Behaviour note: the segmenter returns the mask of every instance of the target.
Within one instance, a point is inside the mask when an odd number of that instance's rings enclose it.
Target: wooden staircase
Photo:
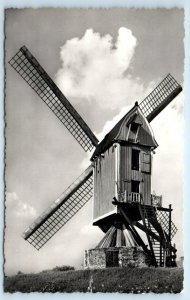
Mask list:
[[[158,233],[161,238],[162,242],[160,242],[155,239],[146,232],[150,250],[152,252],[153,262],[155,259],[155,266],[164,266],[165,260],[165,252],[164,247],[166,240],[161,224],[158,222],[156,214],[156,208],[153,206],[144,205],[140,205],[139,208],[143,223],[144,223],[145,228],[150,230],[157,235]]]
[[[168,209],[159,210],[156,206],[143,204],[143,201],[131,204],[135,210],[135,212],[138,217],[136,220],[132,220],[130,214],[125,206],[125,203],[118,201],[114,198],[113,204],[117,205],[119,214],[121,215],[126,226],[130,228],[131,233],[138,245],[142,247],[144,251],[147,255],[148,260],[147,261],[148,265],[158,267],[167,267],[176,266],[176,254],[177,250],[174,245],[171,244],[171,237],[176,233],[177,229],[171,220]],[[145,232],[147,237],[148,245],[141,237],[136,229],[136,227]]]
[[[154,253],[157,263],[158,266],[164,266],[164,256],[165,252],[163,246],[160,242],[151,237],[150,236],[153,247]],[[155,228],[154,228],[150,222],[149,221],[151,231],[156,234],[157,234],[157,232]]]

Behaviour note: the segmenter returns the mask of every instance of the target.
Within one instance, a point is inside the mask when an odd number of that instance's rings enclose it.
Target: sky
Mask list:
[[[6,92],[5,106],[6,118],[6,195],[5,262],[5,272],[10,275],[19,272],[36,272],[67,264],[81,268],[83,263],[84,250],[95,247],[103,235],[100,229],[92,225],[92,201],[88,202],[82,210],[67,224],[39,251],[22,239],[22,232],[80,175],[89,164],[89,157],[61,123],[23,80],[6,62],[25,44],[84,119],[100,140],[104,136],[135,101],[141,101],[169,72],[183,85],[184,52],[183,45],[184,34],[183,19],[183,9],[151,9],[118,9],[10,9],[6,11],[5,32]],[[183,188],[183,94],[181,93],[151,124],[156,139],[159,145],[154,156],[152,183],[152,190],[163,197],[164,206],[173,205],[173,221],[179,229],[174,240],[177,245],[179,258],[183,253],[182,234]]]

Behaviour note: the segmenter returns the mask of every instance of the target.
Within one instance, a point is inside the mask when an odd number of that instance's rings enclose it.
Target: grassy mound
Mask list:
[[[71,270],[67,271],[63,270],[58,270],[46,271],[36,274],[20,274],[9,277],[5,277],[4,284],[4,291],[6,292],[13,293],[18,291],[23,293],[34,292],[50,292],[54,293],[59,292],[63,293],[64,292],[68,293],[77,292],[100,292],[104,293],[108,292],[131,293],[140,293],[144,292],[147,293],[151,292],[158,293],[179,293],[183,288],[183,268],[108,268],[110,269],[94,270],[76,270],[78,271]]]

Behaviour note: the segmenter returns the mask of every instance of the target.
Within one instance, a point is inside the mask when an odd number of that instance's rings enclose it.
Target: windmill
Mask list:
[[[132,109],[119,121],[100,143],[89,127],[66,98],[27,48],[23,46],[12,58],[9,63],[38,95],[53,112],[73,136],[85,151],[94,151],[90,160],[90,165],[63,193],[47,210],[34,221],[23,234],[23,238],[38,250],[61,228],[94,196],[93,205],[93,225],[98,226],[106,234],[96,247],[96,255],[104,249],[105,257],[105,266],[118,265],[118,254],[120,250],[141,248],[150,266],[170,266],[175,265],[176,253],[177,249],[172,244],[172,239],[177,230],[171,219],[172,208],[170,204],[168,208],[162,206],[162,197],[151,193],[152,152],[158,146],[149,123],[183,90],[181,86],[169,73],[161,82],[139,105],[137,101]],[[90,266],[89,257],[92,253],[86,252],[86,266],[93,267],[93,262]],[[143,232],[146,237],[146,243],[144,240],[139,232]]]

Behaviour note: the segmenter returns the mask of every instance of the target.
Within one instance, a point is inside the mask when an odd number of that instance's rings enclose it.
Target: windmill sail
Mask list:
[[[81,117],[52,80],[34,57],[24,45],[15,55],[9,62],[9,63],[17,72],[29,85],[38,95],[54,113],[70,132],[82,147],[86,151],[91,151],[95,145],[99,142],[91,130]]]
[[[173,78],[171,74],[168,74],[158,86],[138,105],[147,119],[150,123],[171,101],[182,91],[182,88],[180,84]]]
[[[93,179],[92,175],[93,171],[92,166],[89,166],[73,184],[68,187],[65,191],[38,219],[23,233],[23,237],[38,250],[64,225],[89,201],[93,194]]]

